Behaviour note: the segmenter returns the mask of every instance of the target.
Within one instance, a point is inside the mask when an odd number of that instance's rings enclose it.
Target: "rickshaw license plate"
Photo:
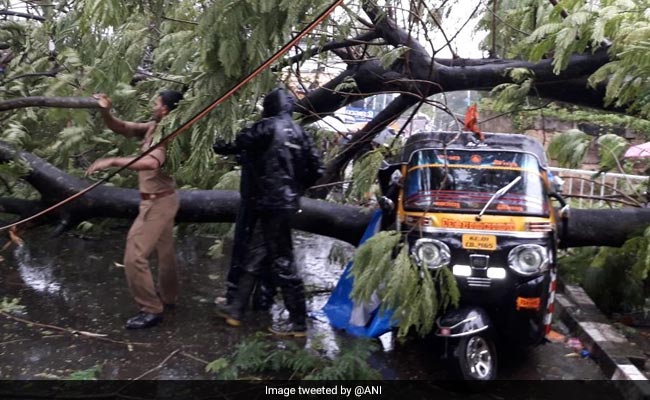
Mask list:
[[[489,250],[497,250],[497,243],[496,236],[491,235],[462,234],[462,247],[466,249]]]

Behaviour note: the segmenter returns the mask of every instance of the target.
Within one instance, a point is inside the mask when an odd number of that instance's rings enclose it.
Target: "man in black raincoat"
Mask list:
[[[304,179],[296,165],[300,165],[296,148],[308,149],[314,157],[319,158],[312,139],[291,118],[293,102],[283,89],[277,88],[264,97],[262,119],[249,128],[242,130],[233,145],[217,141],[214,146],[214,151],[220,154],[239,154],[242,165],[242,179],[240,188],[242,203],[248,213],[245,218],[237,219],[246,223],[251,233],[245,244],[236,250],[243,251],[237,288],[231,304],[217,310],[229,325],[238,326],[257,280],[268,271],[275,286],[279,286],[289,317],[290,324],[271,327],[271,332],[280,335],[302,337],[306,336],[306,303],[302,278],[298,274],[294,259],[290,223],[293,216],[299,209],[299,199],[305,188]]]

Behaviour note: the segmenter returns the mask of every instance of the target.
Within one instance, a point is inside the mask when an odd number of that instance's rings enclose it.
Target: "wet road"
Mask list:
[[[206,254],[214,239],[181,229],[177,246],[181,271],[182,294],[176,310],[166,315],[163,324],[149,330],[129,331],[123,329],[124,321],[138,311],[127,291],[123,270],[121,266],[125,231],[121,230],[94,240],[83,239],[70,235],[49,239],[49,230],[40,227],[24,235],[25,245],[2,252],[4,259],[0,264],[0,301],[17,298],[24,309],[14,315],[22,319],[52,326],[29,325],[0,315],[0,379],[59,379],[81,370],[101,366],[100,379],[214,379],[215,375],[205,372],[205,363],[228,355],[244,337],[265,329],[271,318],[277,318],[284,311],[276,304],[271,317],[250,319],[240,328],[227,327],[212,315],[214,297],[223,293],[226,268],[225,258],[213,261]],[[594,361],[577,357],[562,344],[550,343],[521,354],[505,354],[500,359],[499,378],[532,380],[605,379]],[[297,234],[295,240],[298,264],[302,267],[309,297],[309,310],[319,310],[327,299],[327,291],[333,287],[342,271],[344,259],[352,256],[353,247],[329,238]],[[445,367],[437,358],[433,344],[424,340],[396,343],[389,333],[381,338],[381,347],[368,362],[380,371],[384,379],[416,379],[427,380],[446,379]],[[308,347],[316,339],[328,354],[336,354],[342,343],[355,339],[334,330],[325,322],[310,320]],[[113,342],[102,341],[59,331],[56,327],[101,334]],[[140,342],[150,345],[127,344],[114,342]]]

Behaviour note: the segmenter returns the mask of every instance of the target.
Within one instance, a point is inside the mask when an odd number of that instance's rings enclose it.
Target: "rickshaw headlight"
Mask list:
[[[450,251],[448,246],[443,242],[435,239],[423,238],[416,241],[413,247],[412,254],[418,264],[430,269],[435,269],[449,265],[450,259]]]
[[[508,256],[508,263],[512,269],[523,275],[530,275],[538,273],[544,270],[548,264],[547,252],[545,248],[539,245],[533,244],[528,244],[526,245],[519,245],[511,250]]]

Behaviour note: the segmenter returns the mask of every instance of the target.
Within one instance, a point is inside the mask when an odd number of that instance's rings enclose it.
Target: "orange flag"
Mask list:
[[[478,126],[478,118],[477,105],[473,103],[468,109],[465,116],[464,124],[466,130],[473,132],[480,141],[484,141],[484,136],[481,132]]]

